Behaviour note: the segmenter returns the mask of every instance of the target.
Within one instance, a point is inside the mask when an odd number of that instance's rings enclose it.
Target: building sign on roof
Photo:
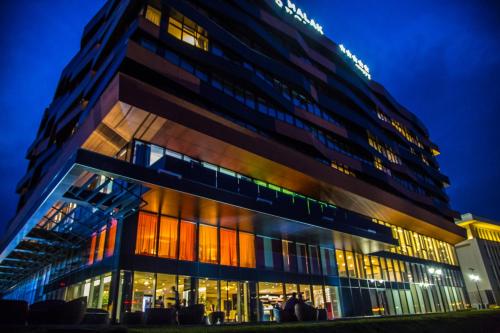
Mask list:
[[[314,19],[309,19],[306,13],[296,6],[292,1],[288,0],[275,0],[276,5],[280,8],[285,10],[285,12],[304,24],[312,27],[322,35],[324,34],[322,26],[316,23]]]
[[[340,51],[353,61],[354,65],[361,71],[364,76],[371,80],[371,76],[369,67],[365,64],[355,55],[342,44],[340,44],[339,47]]]

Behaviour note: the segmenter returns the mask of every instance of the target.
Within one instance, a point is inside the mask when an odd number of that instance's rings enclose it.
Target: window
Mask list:
[[[146,9],[146,11],[145,18],[149,21],[158,26],[160,26],[161,17],[161,13],[160,10],[148,5]]]
[[[191,20],[187,18],[176,10],[172,9],[168,24],[168,33],[176,38],[185,42],[186,43],[206,51],[208,51],[208,34],[205,29],[204,29]]]
[[[309,245],[309,254],[311,270],[311,274],[320,274],[320,266],[318,252],[318,248],[315,246]]]
[[[162,216],[160,219],[159,240],[158,256],[160,257],[174,259],[176,258],[177,243],[178,235],[178,223],[177,219],[169,217]]]
[[[309,273],[308,263],[308,259],[306,249],[306,245],[304,244],[297,243],[296,245],[298,269],[299,274],[300,273]]]
[[[137,272],[136,270],[133,277],[133,291],[131,311],[146,311],[147,308],[153,307],[154,298],[155,282],[154,273]]]
[[[99,240],[97,250],[96,262],[102,260],[104,256],[104,251],[106,235],[106,226],[102,227],[99,236]]]
[[[115,247],[116,236],[117,220],[113,217],[109,226],[108,233],[108,241],[106,247],[106,257],[110,257],[113,256]]]
[[[220,247],[221,259],[220,264],[227,266],[237,266],[237,258],[236,231],[232,230],[220,229]]]
[[[354,253],[353,255],[353,253],[349,251],[345,251],[345,253],[346,259],[345,257],[346,262],[346,266],[348,271],[349,277],[354,278],[358,277],[355,267]]]
[[[207,263],[217,264],[217,228],[215,227],[204,225],[200,225],[199,230],[199,261]]]
[[[340,277],[347,277],[347,273],[346,262],[343,251],[341,250],[336,250],[336,256],[338,271]],[[332,275],[332,270],[330,267],[332,266],[329,261],[331,260],[328,250],[329,249],[325,249],[321,248],[322,255],[323,269],[324,275]]]
[[[195,253],[194,246],[195,248],[196,230],[196,224],[184,221],[181,221],[180,225],[179,250],[179,260],[191,261],[195,261]]]
[[[283,256],[284,266],[284,270],[287,272],[297,272],[297,267],[296,248],[294,245],[294,243],[289,241],[283,240],[282,242]]]
[[[137,234],[136,245],[135,253],[141,255],[156,255],[156,239],[157,219],[156,215],[144,212],[140,212],[139,215]]]
[[[162,305],[167,308],[174,306],[175,300],[175,296],[172,290],[172,286],[177,288],[176,283],[176,275],[158,274],[157,273],[155,287],[156,291],[155,295],[154,306],[156,308],[162,307]],[[160,302],[160,297],[162,298]]]
[[[256,268],[255,247],[255,238],[253,234],[241,232],[239,233],[240,267],[252,268]]]
[[[93,233],[91,237],[90,250],[89,252],[88,265],[92,265],[94,262],[95,252],[97,236],[96,233]]]

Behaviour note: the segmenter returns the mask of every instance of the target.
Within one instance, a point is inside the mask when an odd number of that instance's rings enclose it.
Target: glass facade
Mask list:
[[[396,226],[390,224],[379,220],[373,219],[374,222],[392,228],[393,237],[398,240],[399,246],[391,249],[392,252],[404,255],[442,263],[458,266],[458,263],[454,249],[452,245],[424,235]]]

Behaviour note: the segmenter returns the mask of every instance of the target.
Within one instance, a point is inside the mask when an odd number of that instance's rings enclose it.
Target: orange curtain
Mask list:
[[[219,264],[229,266],[237,266],[237,262],[236,231],[224,229],[220,229],[220,250],[221,260]]]
[[[103,227],[100,232],[99,238],[99,242],[98,247],[96,261],[100,261],[102,260],[104,255],[104,251],[106,235],[106,227]]]
[[[195,254],[194,250],[196,234],[196,224],[182,221],[180,227],[180,236],[179,240],[180,244],[179,253],[179,260],[191,261],[195,261]]]
[[[113,256],[115,247],[116,235],[117,221],[115,218],[111,218],[111,223],[108,230],[108,242],[106,248],[106,257],[110,257]]]
[[[157,216],[153,214],[141,212],[139,214],[137,234],[136,245],[135,253],[141,255],[156,255],[156,250]]]
[[[176,254],[178,235],[178,223],[177,219],[169,217],[162,216],[160,220],[159,241],[158,256],[160,257],[174,259],[176,258]]]
[[[96,240],[97,236],[96,233],[93,233],[91,237],[90,251],[89,252],[88,265],[92,265],[94,262],[95,252],[96,244]]]
[[[241,232],[239,234],[240,263],[240,267],[252,268],[256,268],[255,249],[255,236],[252,234]]]
[[[200,225],[199,233],[199,261],[201,262],[217,264],[217,228],[215,227],[204,225]]]

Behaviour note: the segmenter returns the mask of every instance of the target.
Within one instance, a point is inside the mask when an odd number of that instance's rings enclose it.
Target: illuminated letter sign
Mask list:
[[[340,51],[353,61],[356,67],[370,80],[371,80],[371,76],[370,72],[369,67],[365,64],[355,55],[349,50],[344,47],[344,45],[340,44],[339,47]]]
[[[304,24],[312,27],[322,35],[323,35],[323,27],[317,23],[316,23],[314,19],[309,19],[306,13],[296,6],[292,1],[288,0],[275,0],[276,5],[280,8],[285,10],[285,12]]]

